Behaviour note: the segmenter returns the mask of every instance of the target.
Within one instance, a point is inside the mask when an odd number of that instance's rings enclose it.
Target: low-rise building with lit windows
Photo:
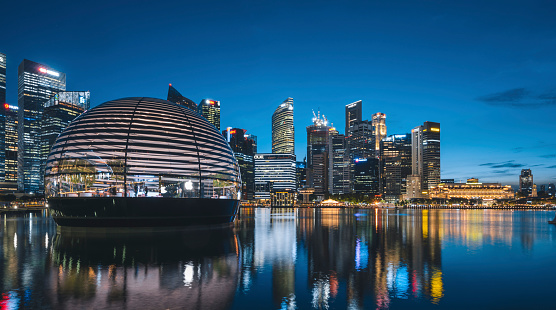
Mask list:
[[[446,183],[442,183],[431,189],[430,198],[434,198],[453,199],[451,198],[470,199],[494,200],[503,199],[514,199],[514,192],[510,185],[502,185],[499,183],[480,183],[477,178],[471,178],[465,183],[454,183],[450,184]]]

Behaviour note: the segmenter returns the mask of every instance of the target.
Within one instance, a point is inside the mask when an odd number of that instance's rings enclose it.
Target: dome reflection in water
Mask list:
[[[61,230],[55,238],[52,253],[52,263],[58,269],[58,273],[51,273],[50,282],[55,293],[50,296],[52,308],[110,308],[147,309],[188,308],[213,309],[225,309],[232,303],[238,281],[239,269],[239,244],[231,227],[225,229],[199,230],[180,232],[148,232],[114,231],[114,229],[80,233]]]

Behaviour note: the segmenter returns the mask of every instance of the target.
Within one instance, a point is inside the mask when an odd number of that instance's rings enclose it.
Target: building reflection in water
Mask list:
[[[542,211],[456,210],[421,210],[273,209],[243,209],[233,229],[181,232],[151,232],[133,233],[122,231],[115,233],[96,230],[93,235],[62,230],[57,233],[55,223],[45,214],[17,216],[0,215],[0,309],[33,308],[152,308],[242,309],[247,308],[303,309],[307,308],[322,309],[336,308],[363,309],[399,307],[432,304],[448,307],[458,301],[467,287],[457,287],[453,267],[469,259],[480,260],[487,259],[490,264],[498,263],[499,255],[520,247],[523,254],[522,263],[530,261],[534,252],[544,253],[550,263],[555,230],[545,222],[554,215]],[[489,289],[482,283],[492,283],[491,275],[478,273],[471,269],[460,269],[469,272],[479,291]],[[453,275],[447,280],[443,268]],[[515,264],[516,254],[509,263]],[[548,269],[547,264],[538,268]]]
[[[123,307],[133,309],[169,308],[176,307],[208,309],[227,309],[233,300],[237,285],[239,272],[239,246],[232,228],[226,229],[190,231],[186,232],[128,232],[100,231],[96,230],[93,234],[62,231],[57,235],[53,245],[52,256],[53,265],[57,266],[58,272],[52,273],[48,282],[56,294],[51,296],[53,308],[68,307],[94,308]]]

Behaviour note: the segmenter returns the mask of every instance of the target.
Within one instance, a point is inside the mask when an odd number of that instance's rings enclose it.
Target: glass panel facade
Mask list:
[[[238,164],[232,151],[223,137],[210,123],[188,108],[162,100],[149,98],[126,98],[105,103],[86,112],[74,120],[55,142],[46,164],[45,189],[46,197],[153,197],[239,199],[241,182]]]

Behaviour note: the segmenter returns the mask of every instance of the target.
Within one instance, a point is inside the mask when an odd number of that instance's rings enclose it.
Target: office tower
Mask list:
[[[48,66],[24,59],[20,64],[18,70],[18,154],[18,189],[23,192],[32,194],[38,192],[40,180],[40,127],[41,117],[44,109],[44,105],[48,99],[56,93],[66,89],[66,74],[53,69]]]
[[[41,119],[40,150],[40,160],[41,168],[39,188],[39,192],[44,192],[44,178],[46,161],[52,147],[58,136],[70,123],[74,119],[90,107],[90,91],[70,91],[68,92],[60,92],[51,97],[45,104]]]
[[[360,121],[354,122],[349,131],[349,136],[347,136],[347,144],[350,167],[350,174],[349,178],[350,182],[350,190],[353,191],[354,181],[354,160],[358,158],[361,159],[375,157],[374,146],[372,142],[372,123],[367,120],[362,120]]]
[[[220,101],[213,100],[209,99],[202,99],[198,106],[198,113],[201,115],[217,128],[217,130],[220,130]]]
[[[356,123],[362,121],[362,101],[360,100],[349,104],[345,106],[345,135],[348,136],[350,135],[350,127],[354,125],[354,123]]]
[[[387,135],[387,128],[385,122],[387,116],[383,113],[378,112],[372,115],[373,143],[373,147],[375,151],[375,157],[379,157],[380,153],[380,143]]]
[[[554,198],[556,195],[556,188],[554,183],[549,183],[546,190],[547,194],[550,198]]]
[[[320,114],[320,111],[316,115],[313,111],[313,125],[307,126],[307,163],[308,173],[307,177],[308,181],[308,186],[314,189],[318,199],[324,199],[324,195],[328,190],[329,176],[328,172],[330,149],[330,132],[336,130],[332,127],[328,126],[328,122],[325,116]]]
[[[519,189],[520,193],[527,197],[527,196],[531,196],[533,193],[533,177],[532,173],[530,169],[522,169],[521,172],[519,179]]]
[[[350,165],[349,156],[347,150],[347,141],[345,135],[336,133],[338,131],[331,131],[332,134],[330,140],[329,155],[329,165],[330,169],[329,178],[329,193],[334,194],[345,194],[350,193]]]
[[[407,176],[411,175],[412,171],[411,142],[411,134],[406,134],[402,135],[392,135],[381,140],[379,159],[380,163],[380,185],[381,193],[387,202],[394,202],[399,201],[406,192],[406,186]]]
[[[184,106],[196,112],[198,108],[196,103],[193,101],[185,97],[175,89],[172,85],[173,84],[169,84],[169,86],[167,98],[168,101]]]
[[[546,192],[546,186],[544,185],[540,185],[540,192]]]
[[[371,157],[369,158],[357,158],[353,161],[354,171],[354,190],[353,188],[354,193],[368,195],[366,196],[373,197],[380,195],[379,186],[379,163],[377,158]]]
[[[290,97],[278,106],[272,116],[272,153],[279,154],[286,153],[295,155],[294,126],[294,121],[293,98]]]
[[[228,127],[222,133],[228,142],[232,150],[240,168],[242,183],[242,199],[246,199],[249,200],[254,198],[255,171],[254,156],[256,152],[256,136],[245,134],[246,130],[244,129]]]
[[[296,179],[297,189],[301,189],[307,186],[307,170],[306,159],[305,157],[303,162],[296,162]]]
[[[6,102],[6,55],[0,52],[0,104],[3,106],[0,109],[0,150],[6,150],[6,146],[5,141],[6,134],[5,130],[6,124],[6,112],[8,105]],[[5,181],[5,165],[6,155],[4,151],[0,151],[0,181]]]
[[[4,109],[6,117],[5,134],[5,182],[13,182],[17,183],[18,161],[18,107],[10,105],[4,104]]]
[[[284,190],[289,189],[295,191],[296,189],[296,159],[295,155],[289,154],[274,154],[263,153],[254,155],[255,163],[255,199],[262,200],[269,200],[271,191]]]
[[[436,187],[440,182],[440,124],[426,121],[423,125],[415,127],[412,131],[412,175],[407,179],[411,181],[411,191],[407,191],[410,198],[427,198],[431,188]],[[408,182],[408,187],[410,186]]]

